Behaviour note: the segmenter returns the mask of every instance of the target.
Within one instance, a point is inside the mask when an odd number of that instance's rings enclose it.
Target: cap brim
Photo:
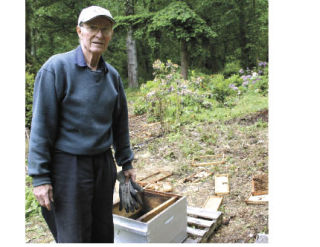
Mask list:
[[[85,21],[81,21],[79,24],[80,26],[81,23],[85,23],[94,19],[101,16],[106,18],[112,22],[114,24],[116,24],[116,21],[112,18],[108,16],[104,15],[99,15],[95,16]]]

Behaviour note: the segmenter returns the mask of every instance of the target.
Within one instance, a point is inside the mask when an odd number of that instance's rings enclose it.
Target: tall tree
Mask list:
[[[158,32],[162,32],[171,35],[171,39],[177,39],[180,44],[181,70],[182,75],[185,80],[188,76],[188,64],[189,50],[188,46],[201,42],[202,39],[215,38],[217,34],[208,26],[207,26],[205,21],[199,16],[184,2],[179,1],[177,2],[173,2],[163,9],[155,13],[151,23],[148,28],[149,35],[153,35]]]
[[[138,68],[137,55],[136,42],[133,36],[133,30],[131,25],[129,25],[127,34],[126,43],[127,48],[128,64],[128,83],[129,87],[134,88],[138,87]],[[136,0],[125,0],[125,7],[126,5],[125,14],[127,16],[134,15],[134,7]]]

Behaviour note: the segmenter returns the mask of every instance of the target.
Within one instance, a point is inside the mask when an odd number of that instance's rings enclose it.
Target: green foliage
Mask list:
[[[152,33],[160,31],[164,31],[172,35],[179,40],[192,41],[190,40],[197,41],[201,38],[212,38],[216,37],[216,33],[208,26],[205,21],[192,10],[186,3],[178,1],[176,2],[174,1],[167,6],[163,9],[157,12],[152,19],[152,21],[148,27],[148,32]]]
[[[34,78],[35,80],[34,74],[29,74],[31,73],[27,72],[25,74],[25,114],[25,126],[29,128],[31,127],[32,113],[33,94],[34,82]]]
[[[213,76],[212,77],[212,82],[210,86],[212,93],[214,97],[219,103],[224,104],[228,96],[234,95],[236,94],[234,90],[233,90],[229,87],[230,83],[230,80],[225,80],[223,75],[222,74],[218,74]]]
[[[104,59],[116,68],[120,74],[125,86],[127,85],[127,63],[126,38],[128,26],[132,25],[137,48],[139,85],[153,79],[153,70],[152,65],[155,60],[167,61],[169,59],[175,64],[180,63],[181,59],[180,55],[181,45],[179,40],[185,40],[187,44],[189,70],[198,72],[188,81],[194,81],[196,77],[201,77],[203,87],[196,89],[200,92],[204,93],[204,97],[197,94],[182,97],[183,106],[186,112],[180,116],[183,120],[187,117],[191,119],[205,119],[206,115],[203,110],[224,105],[230,107],[237,104],[236,97],[225,87],[227,83],[233,84],[239,89],[234,92],[242,94],[252,91],[266,96],[268,92],[267,74],[259,75],[261,79],[254,84],[242,85],[243,81],[225,82],[225,79],[218,82],[208,75],[215,73],[222,73],[226,79],[238,74],[239,64],[244,68],[248,67],[258,73],[259,68],[258,64],[259,60],[268,61],[268,0],[240,0],[224,1],[218,0],[206,1],[183,1],[155,0],[134,1],[134,14],[125,17],[126,1],[118,0],[111,1],[95,0],[86,0],[82,1],[72,0],[26,0],[26,72],[35,75],[43,63],[52,55],[75,48],[78,44],[78,37],[75,30],[78,16],[82,8],[91,5],[98,5],[109,9],[117,21],[113,37],[107,51],[103,55]],[[143,101],[139,109],[136,109],[136,113],[141,113],[148,111]],[[26,126],[30,125],[27,115],[31,116],[31,108],[26,106]],[[27,96],[26,103],[30,101],[32,97]],[[176,110],[169,109],[173,115]],[[199,70],[207,74],[200,74]]]
[[[241,69],[240,60],[234,60],[234,61],[227,63],[226,63],[224,68],[223,73],[225,77],[228,77],[235,74],[238,74],[239,70]]]
[[[32,187],[31,182],[32,178],[28,176],[26,177],[25,196],[25,217],[26,219],[32,216],[40,216],[41,214],[41,208],[34,195],[32,189]]]
[[[195,121],[212,121],[215,119],[227,119],[239,116],[243,114],[262,109],[267,108],[267,91],[265,88],[268,82],[268,76],[252,71],[248,71],[249,75],[234,74],[226,80],[222,74],[215,74],[210,76],[193,71],[192,72],[189,80],[183,80],[180,74],[179,66],[170,61],[163,63],[158,59],[154,64],[154,79],[141,86],[140,90],[140,94],[134,101],[134,111],[136,115],[147,113],[149,121],[160,121],[163,131],[169,131],[174,130],[185,124]]]
[[[126,1],[118,0],[111,1],[95,0],[78,1],[74,0],[58,0],[54,1],[36,0],[26,0],[26,49],[27,71],[34,74],[47,59],[54,54],[68,51],[78,45],[78,39],[75,29],[77,18],[82,8],[91,5],[99,5],[109,9],[117,21],[113,38],[103,58],[117,68],[126,83],[127,73],[126,35],[128,25],[132,25],[137,44],[140,84],[152,78],[152,62],[158,59],[165,61],[169,59],[175,63],[180,63],[180,46],[179,39],[185,39],[188,43],[190,69],[200,70],[209,74],[218,72],[222,73],[227,77],[235,73],[239,60],[242,67],[254,68],[258,60],[268,61],[268,0],[257,0],[253,1],[245,0],[222,1],[218,0],[208,1],[183,1],[155,0],[134,1],[134,15],[125,16]]]
[[[263,94],[261,95],[266,96],[268,93],[268,66],[267,62],[261,62],[261,60],[258,64],[258,69],[249,70],[248,68],[245,72],[242,68],[239,72],[242,74],[241,78],[243,81],[241,86],[241,90],[244,91],[248,90],[253,92]]]

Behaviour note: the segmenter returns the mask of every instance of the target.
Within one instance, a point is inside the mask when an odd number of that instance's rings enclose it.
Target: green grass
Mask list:
[[[199,122],[205,122],[212,123],[216,121],[224,121],[243,116],[264,109],[268,109],[268,97],[253,92],[241,96],[240,98],[234,98],[229,100],[235,101],[234,102],[232,107],[226,107],[213,101],[213,105],[211,109],[195,108],[186,107],[183,111],[180,121],[185,125],[186,124],[188,125],[192,123]],[[127,90],[127,94],[128,102],[135,104],[138,98],[141,94],[137,89],[133,90]],[[259,124],[264,125],[260,127],[265,127],[265,123],[261,123]]]

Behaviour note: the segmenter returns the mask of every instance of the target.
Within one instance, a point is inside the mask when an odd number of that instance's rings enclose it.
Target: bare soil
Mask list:
[[[131,142],[135,153],[134,166],[137,171],[138,179],[159,170],[172,172],[172,175],[156,184],[162,189],[164,183],[172,185],[172,193],[186,196],[188,206],[203,207],[208,197],[215,194],[214,174],[228,174],[229,180],[230,193],[223,196],[223,200],[219,209],[223,214],[223,223],[210,238],[209,242],[216,243],[254,243],[258,233],[268,233],[268,205],[247,205],[245,201],[250,197],[253,176],[260,174],[268,174],[268,109],[236,119],[223,122],[204,123],[195,125],[182,126],[180,132],[175,133],[163,134],[159,123],[147,123],[146,115],[129,117]],[[26,242],[35,243],[48,243],[54,241],[43,220],[39,218],[35,218],[26,223]],[[191,166],[192,159],[198,155],[223,154],[226,159],[224,164],[195,167]],[[188,177],[203,170],[204,176],[184,181]]]
[[[258,233],[268,233],[268,205],[247,205],[245,201],[251,196],[253,176],[260,174],[268,174],[268,130],[267,126],[268,116],[268,111],[264,110],[247,116],[222,123],[204,123],[195,127],[182,128],[181,138],[175,142],[169,141],[166,135],[159,137],[160,127],[147,128],[143,116],[139,116],[138,121],[130,121],[130,129],[134,129],[136,136],[132,139],[135,144],[135,157],[134,165],[137,169],[138,179],[158,170],[172,171],[173,175],[158,183],[160,188],[162,182],[169,182],[173,187],[173,193],[186,196],[188,205],[198,207],[204,207],[208,197],[215,194],[214,174],[228,174],[229,180],[230,193],[223,196],[223,200],[219,209],[223,214],[223,223],[212,236],[209,242],[222,243],[250,243],[255,242]],[[226,164],[198,167],[191,167],[192,157],[207,154],[224,154],[227,160]],[[183,180],[193,174],[201,172],[212,173],[210,176],[185,182]],[[186,155],[183,143],[199,151],[192,154]],[[213,140],[209,140],[210,134],[214,136]],[[139,129],[140,125],[141,136],[138,135]],[[148,138],[144,137],[148,131]]]

